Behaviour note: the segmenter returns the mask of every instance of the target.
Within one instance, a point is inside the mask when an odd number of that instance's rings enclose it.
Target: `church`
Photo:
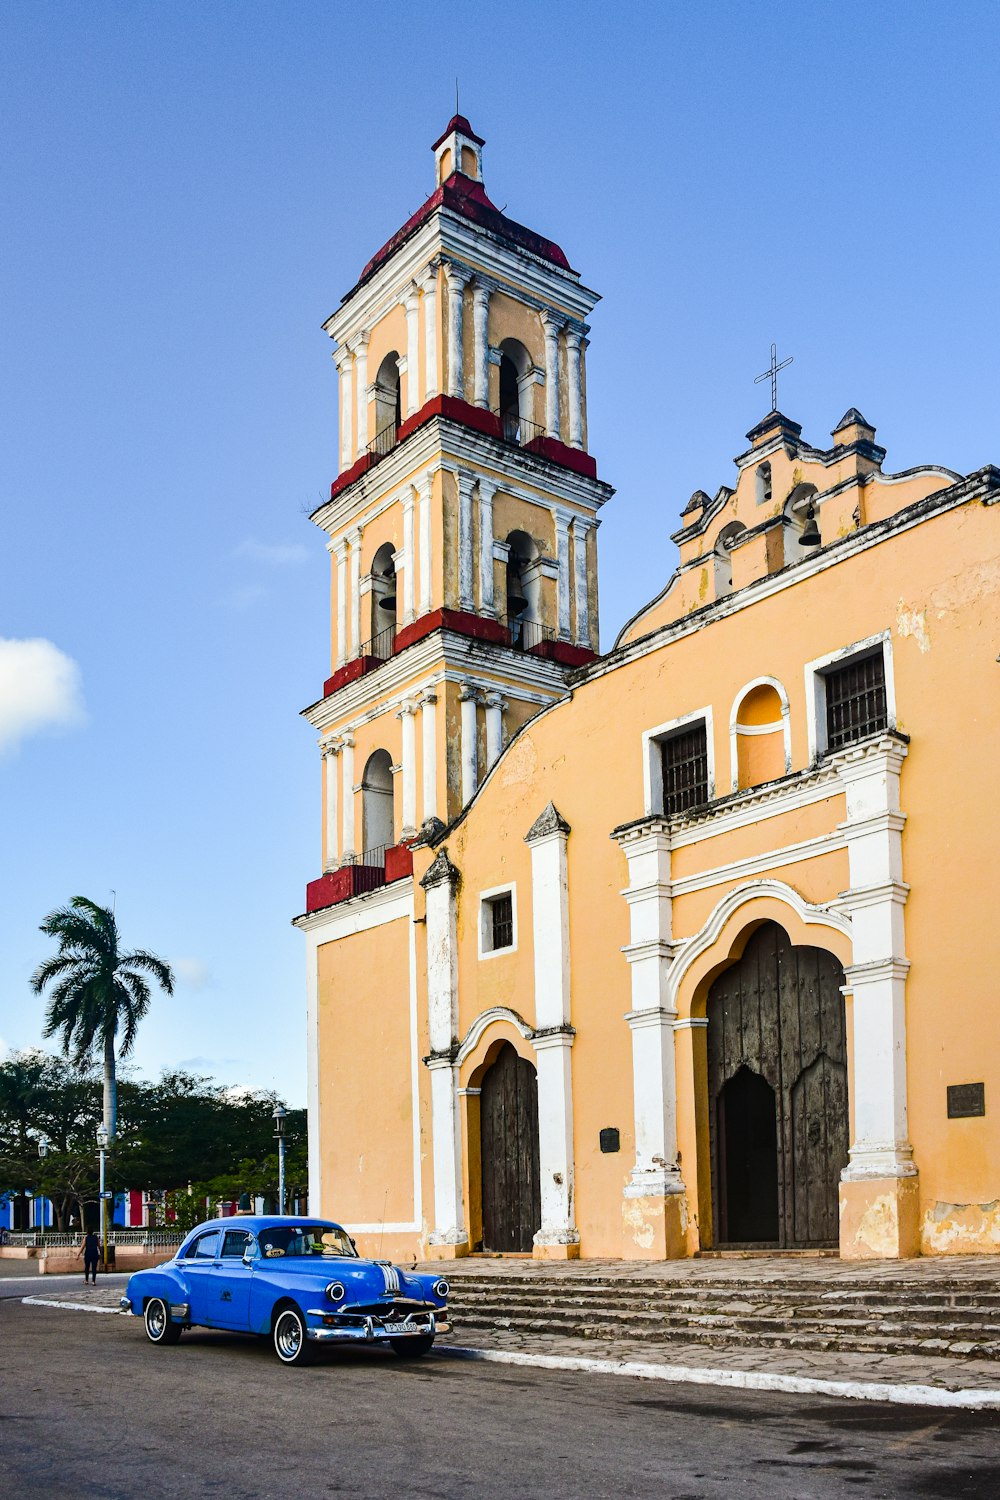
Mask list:
[[[1000,616],[1000,468],[960,474],[932,462],[893,474],[869,418],[850,406],[818,446],[776,404],[747,434],[728,481],[695,492],[679,516],[677,568],[606,648],[599,635],[597,542],[602,510],[613,494],[587,445],[588,316],[598,300],[558,245],[499,211],[483,185],[483,139],[457,114],[433,146],[436,186],[422,206],[373,257],[327,323],[339,379],[340,473],[314,516],[331,557],[330,675],[304,717],[319,736],[322,852],[296,923],[306,940],[311,1210],[346,1224],[364,1252],[436,1260],[478,1253],[659,1260],[721,1250],[831,1251],[851,1260],[1000,1251],[1000,1006],[986,942],[999,827],[992,751],[1000,739],[997,621]]]

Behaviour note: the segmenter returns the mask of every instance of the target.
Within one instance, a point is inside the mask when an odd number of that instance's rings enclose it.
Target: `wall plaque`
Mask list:
[[[947,1118],[965,1118],[985,1115],[985,1091],[983,1081],[965,1084],[947,1086]]]
[[[620,1131],[616,1128],[605,1128],[600,1131],[600,1151],[606,1154],[620,1151]]]

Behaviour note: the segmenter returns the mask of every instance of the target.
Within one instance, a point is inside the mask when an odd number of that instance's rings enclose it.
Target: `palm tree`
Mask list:
[[[103,1051],[104,1079],[103,1118],[110,1142],[115,1139],[117,1106],[116,1077],[116,1040],[120,1041],[119,1055],[126,1056],[135,1042],[138,1024],[148,1011],[151,997],[147,973],[169,994],[173,993],[174,976],[167,962],[144,950],[121,952],[114,911],[78,895],[67,906],[50,912],[39,930],[58,939],[59,953],[39,965],[30,982],[36,995],[52,982],[46,1013],[44,1036],[61,1035],[63,1052],[81,1066],[98,1050]]]

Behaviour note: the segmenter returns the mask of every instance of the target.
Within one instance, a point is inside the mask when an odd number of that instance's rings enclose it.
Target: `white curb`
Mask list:
[[[82,1304],[78,1303],[32,1296],[28,1296],[21,1299],[23,1305],[42,1306],[91,1313],[119,1313],[121,1309],[95,1304]]]
[[[433,1351],[443,1357],[547,1369],[622,1376],[669,1382],[729,1387],[739,1389],[833,1396],[850,1399],[912,1405],[1000,1411],[1000,1390],[951,1389],[926,1386],[851,1380],[837,1380],[752,1371],[661,1365],[635,1361],[603,1360],[579,1356],[557,1356],[508,1351],[494,1351],[439,1345]]]

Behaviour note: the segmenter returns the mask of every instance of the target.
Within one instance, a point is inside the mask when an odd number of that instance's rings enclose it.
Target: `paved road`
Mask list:
[[[6,1280],[0,1291],[0,1478],[5,1492],[49,1500],[223,1497],[227,1500],[320,1500],[326,1496],[455,1500],[459,1497],[543,1497],[560,1500],[655,1496],[659,1500],[717,1500],[766,1496],[768,1500],[818,1500],[848,1496],[993,1500],[1000,1491],[1000,1416],[696,1388],[657,1388],[636,1380],[459,1363],[433,1357],[410,1365],[376,1352],[325,1352],[320,1365],[302,1371],[282,1369],[258,1341],[203,1332],[186,1335],[174,1350],[148,1347],[139,1321],[21,1305],[26,1288]]]

